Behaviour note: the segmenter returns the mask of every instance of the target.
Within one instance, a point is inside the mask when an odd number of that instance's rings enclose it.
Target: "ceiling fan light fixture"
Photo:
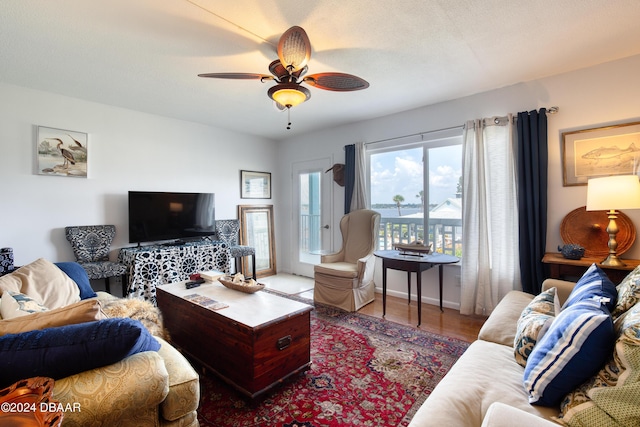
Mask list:
[[[280,83],[269,89],[268,94],[269,97],[278,103],[289,108],[300,104],[309,99],[311,95],[308,89],[295,83]]]

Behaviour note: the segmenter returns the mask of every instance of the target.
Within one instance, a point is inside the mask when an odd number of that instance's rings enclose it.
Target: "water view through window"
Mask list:
[[[419,240],[431,245],[434,251],[458,256],[462,256],[462,209],[461,202],[462,180],[462,154],[461,137],[445,143],[420,143],[409,147],[389,148],[371,151],[369,155],[369,185],[371,208],[381,213],[381,222],[378,249],[392,249],[394,243],[409,243]]]

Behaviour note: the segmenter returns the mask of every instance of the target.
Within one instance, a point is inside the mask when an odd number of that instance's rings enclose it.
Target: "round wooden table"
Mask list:
[[[455,256],[437,253],[425,254],[412,254],[402,253],[397,250],[380,250],[374,252],[374,255],[382,259],[383,289],[383,318],[386,313],[387,270],[388,269],[398,270],[407,272],[408,287],[408,299],[410,304],[411,298],[411,272],[416,273],[417,279],[418,319],[418,327],[421,323],[421,273],[435,266],[439,266],[439,286],[440,310],[443,310],[442,304],[443,284],[443,266],[447,264],[451,264],[459,262],[459,258]]]

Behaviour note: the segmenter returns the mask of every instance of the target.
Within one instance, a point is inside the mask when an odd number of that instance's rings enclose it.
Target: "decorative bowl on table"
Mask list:
[[[55,382],[52,378],[44,377],[34,377],[21,380],[5,388],[0,391],[0,400],[3,408],[0,412],[0,425],[45,427],[60,427],[64,414],[59,401],[50,399]]]
[[[223,276],[218,279],[218,281],[228,288],[242,292],[247,293],[254,293],[258,291],[263,289],[266,285],[259,283],[252,279],[247,279],[246,281],[243,277],[240,281],[236,278],[229,276]]]
[[[579,260],[583,257],[585,252],[585,248],[579,245],[573,244],[566,244],[563,246],[558,246],[558,250],[560,251],[564,258],[575,260]]]

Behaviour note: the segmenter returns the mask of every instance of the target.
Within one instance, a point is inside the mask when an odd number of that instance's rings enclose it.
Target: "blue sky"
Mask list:
[[[423,188],[423,177],[422,148],[414,148],[371,155],[371,203],[393,203],[394,195],[399,194],[403,196],[406,203],[419,203],[420,199],[416,197]],[[439,203],[449,197],[455,197],[458,180],[462,173],[461,159],[461,145],[429,149],[429,167],[430,203]]]

